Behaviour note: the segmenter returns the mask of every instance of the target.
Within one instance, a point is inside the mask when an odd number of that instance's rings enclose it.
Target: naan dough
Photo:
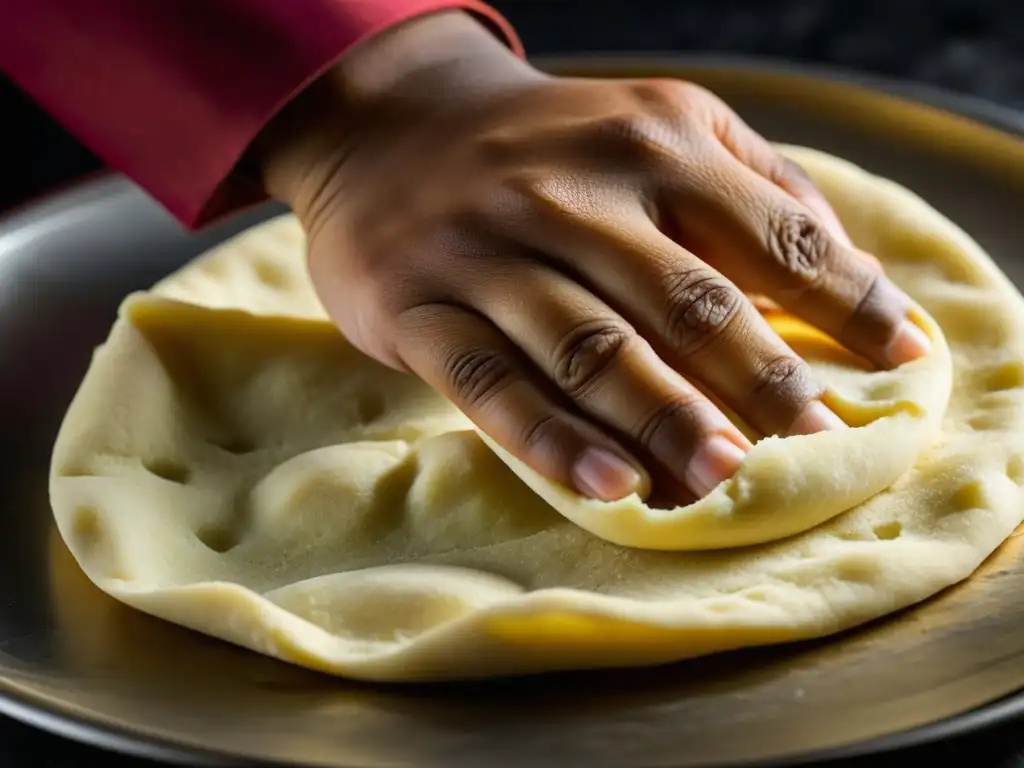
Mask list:
[[[356,678],[390,681],[468,677],[560,669],[654,664],[723,650],[826,635],[913,604],[968,576],[1024,519],[1024,300],[971,239],[912,193],[834,158],[807,149],[785,148],[824,190],[857,243],[880,258],[891,276],[922,306],[915,318],[936,343],[933,354],[892,372],[875,372],[789,317],[774,321],[829,386],[829,402],[855,429],[758,443],[737,476],[696,505],[674,511],[648,509],[635,498],[612,504],[585,501],[537,476],[480,437],[465,417],[423,383],[375,364],[350,347],[328,323],[304,272],[303,236],[292,217],[278,218],[225,244],[142,295],[129,297],[67,414],[54,450],[50,495],[60,531],[85,572],[103,591],[140,610],[294,663]]]

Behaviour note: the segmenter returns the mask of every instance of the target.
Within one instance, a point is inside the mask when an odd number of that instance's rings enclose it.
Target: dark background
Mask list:
[[[607,51],[678,51],[750,54],[786,60],[825,64],[925,82],[997,101],[1007,106],[1024,109],[1024,0],[491,0],[516,25],[531,54]],[[19,137],[17,142],[8,141],[0,181],[1,210],[100,165],[8,82],[0,78],[0,111],[7,135]]]
[[[634,0],[493,0],[516,26],[532,54],[632,51],[734,53],[808,63],[819,63],[927,83],[1024,110],[1024,0]],[[7,138],[0,150],[0,211],[99,168],[95,159],[27,100],[12,84],[0,78],[0,110]],[[855,765],[975,765],[981,768],[1024,768],[1024,732],[1013,722],[994,731],[884,760],[858,761]],[[99,756],[92,750],[63,746],[50,738],[0,719],[0,766],[74,765]],[[104,760],[108,766],[138,765],[134,760]]]

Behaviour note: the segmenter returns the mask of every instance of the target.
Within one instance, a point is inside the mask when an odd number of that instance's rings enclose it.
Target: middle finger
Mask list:
[[[818,399],[822,391],[808,365],[787,346],[737,286],[662,233],[638,203],[631,208],[621,204],[614,208],[619,214],[614,220],[583,216],[546,231],[553,233],[548,251],[562,254],[568,265],[585,276],[596,292],[638,327],[668,364],[702,385],[755,429],[764,434],[799,434],[844,427],[843,422]]]
[[[700,391],[661,360],[648,343],[622,317],[572,278],[537,263],[523,263],[504,279],[493,276],[485,287],[475,287],[474,309],[485,314],[545,372],[553,383],[584,413],[629,439],[695,496],[702,497],[735,471],[751,443]],[[517,311],[522,296],[530,296],[530,312]],[[655,478],[664,473],[648,466]]]

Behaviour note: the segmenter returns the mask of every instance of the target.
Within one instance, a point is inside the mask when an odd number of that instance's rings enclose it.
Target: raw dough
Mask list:
[[[292,217],[279,218],[232,240],[145,293],[128,299],[69,410],[54,450],[50,496],[61,533],[86,574],[108,594],[143,611],[279,658],[329,673],[386,681],[467,677],[572,668],[647,665],[735,648],[826,635],[911,605],[968,576],[1024,519],[1024,300],[969,237],[912,193],[837,159],[807,149],[785,148],[824,190],[857,243],[880,258],[889,273],[924,309],[915,318],[936,343],[932,355],[892,372],[874,372],[788,317],[775,322],[830,386],[829,401],[855,429],[759,443],[737,476],[699,504],[673,511],[650,510],[635,499],[613,504],[586,502],[538,477],[481,438],[462,414],[422,383],[384,368],[351,349],[327,321],[304,272],[303,237]]]

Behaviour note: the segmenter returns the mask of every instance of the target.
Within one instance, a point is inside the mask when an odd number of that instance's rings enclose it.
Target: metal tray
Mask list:
[[[123,295],[147,285],[227,236],[278,211],[269,206],[197,236],[188,236],[140,192],[118,177],[102,177],[26,207],[0,223],[0,393],[2,397],[0,487],[0,712],[66,736],[157,759],[214,763],[262,761],[319,766],[632,765],[661,766],[791,765],[827,756],[863,754],[956,735],[1024,711],[1024,646],[1022,538],[1013,538],[969,581],[908,612],[831,640],[737,653],[645,671],[559,675],[467,685],[387,688],[353,684],[290,667],[135,613],[101,594],[83,577],[52,526],[45,479],[53,436],[97,344],[104,339]],[[1020,286],[1024,284],[1024,118],[998,107],[925,89],[756,63],[600,57],[546,62],[549,69],[592,75],[672,75],[696,80],[716,90],[769,138],[815,146],[853,160],[915,189],[972,233]]]

